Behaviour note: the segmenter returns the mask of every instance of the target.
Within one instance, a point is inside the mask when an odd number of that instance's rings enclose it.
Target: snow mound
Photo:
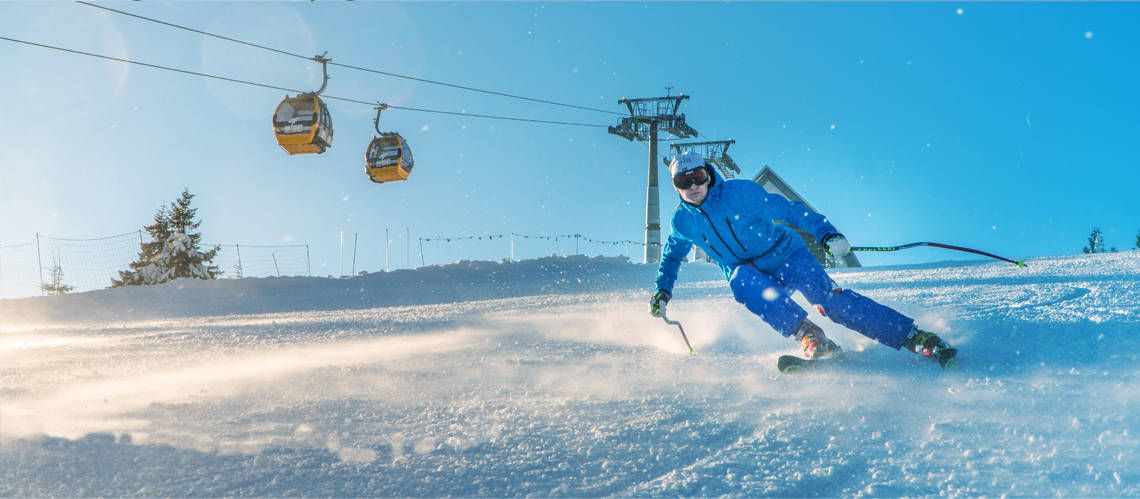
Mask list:
[[[1140,255],[1131,253],[1035,259],[1024,269],[992,262],[836,271],[836,281],[906,312],[962,349],[958,365],[947,372],[925,358],[879,346],[816,315],[812,316],[849,352],[846,363],[797,376],[779,375],[774,358],[796,348],[735,303],[715,266],[690,265],[669,306],[670,317],[682,321],[699,354],[689,357],[676,329],[648,316],[645,308],[655,269],[612,260],[560,259],[501,264],[480,262],[343,279],[262,279],[181,282],[169,285],[0,303],[0,496],[917,496],[1140,496]],[[35,325],[8,320],[12,310]]]
[[[0,300],[0,323],[25,323],[141,320],[158,318],[323,310],[339,310],[461,302],[523,296],[578,293],[652,287],[657,266],[631,264],[623,257],[597,257],[572,256],[545,258],[515,262],[462,261],[458,263],[389,272],[362,273],[352,278],[286,277],[204,280],[181,279],[159,285],[123,287],[56,296]],[[715,266],[704,264],[686,264],[687,281],[716,278],[720,274]]]

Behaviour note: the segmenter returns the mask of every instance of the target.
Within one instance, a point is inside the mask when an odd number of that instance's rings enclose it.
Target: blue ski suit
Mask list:
[[[808,209],[803,203],[789,201],[783,197],[769,193],[756,183],[742,179],[716,179],[710,186],[705,200],[698,206],[682,200],[672,217],[672,230],[665,245],[656,281],[657,288],[671,295],[681,265],[694,245],[705,251],[721,268],[729,282],[734,298],[784,336],[791,336],[808,314],[792,300],[791,293],[799,291],[833,321],[895,349],[899,349],[914,324],[914,320],[849,289],[841,289],[829,276],[796,232],[776,221],[784,222],[810,233],[820,242],[840,233],[825,217]]]

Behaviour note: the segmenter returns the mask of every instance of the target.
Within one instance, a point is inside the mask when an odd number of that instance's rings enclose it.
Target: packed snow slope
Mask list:
[[[342,279],[258,279],[198,282],[0,302],[0,496],[898,496],[903,495],[1140,496],[1140,313],[1140,253],[1030,259],[1028,268],[984,262],[834,272],[836,281],[907,313],[962,349],[957,367],[944,372],[931,361],[876,345],[812,312],[816,320],[850,353],[843,364],[794,377],[777,373],[774,358],[796,348],[736,304],[715,267],[687,264],[668,312],[683,325],[700,353],[688,356],[677,330],[646,314],[654,269],[607,259],[550,259],[518,263],[471,263]]]

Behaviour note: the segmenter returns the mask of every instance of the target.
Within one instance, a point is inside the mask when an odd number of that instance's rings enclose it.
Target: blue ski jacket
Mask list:
[[[702,249],[720,266],[727,280],[738,265],[751,264],[762,271],[771,273],[795,251],[807,245],[791,228],[775,222],[784,222],[810,233],[821,242],[839,232],[825,217],[808,209],[803,203],[789,201],[782,196],[768,193],[762,186],[745,179],[717,180],[709,187],[709,191],[701,206],[694,205],[682,200],[672,217],[672,229],[665,246],[656,281],[657,288],[671,294],[682,262],[688,255],[693,245]]]

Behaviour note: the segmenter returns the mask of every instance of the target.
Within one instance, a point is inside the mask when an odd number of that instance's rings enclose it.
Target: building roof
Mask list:
[[[793,189],[767,165],[752,179],[770,193],[781,195],[790,201],[803,203],[810,211],[817,211],[811,204]],[[797,231],[805,240],[813,254],[820,258],[827,251],[812,236],[797,228]],[[847,267],[862,267],[854,253],[849,253],[844,261]]]
[[[813,206],[793,189],[767,165],[762,169],[752,180],[766,189],[769,193],[781,195],[791,201],[798,201],[804,204],[813,211],[816,211]]]

